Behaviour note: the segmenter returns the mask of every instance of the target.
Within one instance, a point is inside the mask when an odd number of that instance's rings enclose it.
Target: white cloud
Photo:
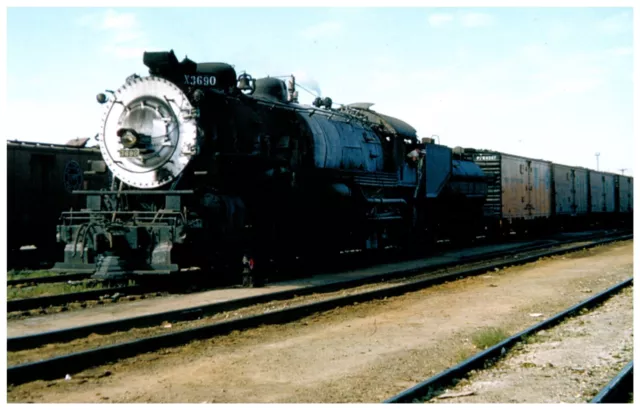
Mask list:
[[[441,65],[423,68],[407,68],[401,61],[374,68],[359,79],[370,87],[340,91],[327,89],[329,95],[339,102],[365,101],[374,102],[373,110],[405,120],[418,130],[418,136],[425,137],[435,134],[440,136],[440,142],[447,145],[494,149],[515,154],[584,166],[595,166],[590,162],[597,147],[590,141],[599,141],[602,135],[613,135],[610,152],[625,153],[625,144],[632,140],[627,130],[628,115],[617,108],[617,98],[606,91],[610,82],[620,71],[605,51],[558,53],[549,47],[530,45],[502,59],[475,66],[470,70],[468,65],[453,62],[446,66]],[[629,167],[634,163],[631,155],[620,154],[618,158],[621,166]],[[620,148],[612,145],[618,141]],[[581,142],[576,144],[577,135]]]
[[[375,90],[374,95],[380,92],[390,92],[394,94],[394,98],[403,99],[407,94],[408,89],[412,95],[418,93],[422,90],[438,88],[440,84],[455,77],[454,71],[466,61],[461,60],[459,63],[446,66],[440,66],[418,67],[396,56],[383,54],[371,57],[372,63],[364,76],[359,76],[365,84],[369,84],[371,89]]]
[[[555,99],[572,94],[583,94],[594,90],[605,83],[602,79],[596,76],[579,75],[574,78],[563,76],[559,76],[554,79],[538,82],[539,90],[531,94],[526,95],[513,101],[513,105],[525,108],[542,104],[547,104]]]
[[[301,32],[302,36],[308,39],[320,39],[318,38],[333,36],[342,32],[344,27],[342,23],[335,21],[326,21],[308,27]]]
[[[143,40],[145,35],[142,31],[133,29],[134,30],[119,30],[113,34],[113,42],[119,44],[127,43],[139,40]]]
[[[120,12],[113,10],[107,10],[106,12],[89,14],[81,17],[77,20],[77,24],[84,27],[88,27],[98,32],[104,37],[102,50],[106,53],[114,57],[122,59],[136,58],[140,58],[148,43],[146,34],[142,29],[138,20],[135,14],[127,12]]]
[[[108,10],[104,16],[102,20],[101,28],[106,29],[135,29],[137,25],[137,21],[135,15],[131,13],[119,13],[113,10]]]
[[[117,58],[122,59],[142,59],[143,53],[148,50],[144,47],[133,47],[118,45],[108,45],[104,47],[104,51],[109,54]]]
[[[551,38],[555,41],[563,40],[575,34],[577,29],[575,23],[569,20],[563,20],[561,21],[552,21],[548,24],[548,28],[547,32],[550,38]]]
[[[396,70],[391,70],[387,69],[376,69],[372,70],[369,74],[370,80],[367,82],[378,92],[384,92],[398,90],[398,78]]]
[[[41,101],[30,99],[20,99],[12,101],[7,106],[8,111],[5,123],[5,131],[6,139],[17,139],[27,141],[33,141],[53,143],[63,143],[75,137],[89,137],[93,138],[98,131],[101,124],[100,120],[105,107],[95,103],[95,97],[88,95],[86,101],[65,102],[50,100]],[[74,114],[74,120],[70,122],[68,116],[60,114],[64,112]],[[39,121],[33,121],[33,112],[38,112]]]
[[[625,33],[631,31],[633,23],[632,18],[632,13],[629,11],[625,11],[608,17],[598,22],[596,26],[599,31],[606,34],[612,34],[612,35]]]
[[[491,25],[493,22],[493,18],[491,15],[483,13],[466,13],[461,16],[460,21],[462,26],[470,28],[479,27],[483,27]]]
[[[412,85],[415,82],[438,82],[445,81],[451,79],[453,75],[451,69],[442,67],[444,68],[429,68],[416,71],[409,76],[412,81]]]
[[[526,62],[533,64],[538,64],[550,60],[551,56],[550,50],[546,45],[534,44],[530,44],[522,47],[518,50],[516,58],[522,59]]]
[[[558,54],[546,46],[530,45],[503,59],[476,67],[472,72],[460,64],[422,69],[408,70],[397,64],[368,72],[367,82],[375,92],[366,96],[376,103],[375,110],[403,119],[415,127],[422,137],[437,133],[445,144],[492,148],[529,156],[550,157],[544,145],[583,132],[595,135],[588,124],[601,124],[596,116],[580,124],[580,132],[576,131],[575,116],[605,107],[607,103],[592,98],[591,93],[606,89],[609,80],[616,77],[617,68],[604,51]],[[540,138],[540,134],[544,134],[544,144],[533,143]],[[575,161],[559,154],[556,160]]]
[[[552,48],[545,45],[532,44],[521,47],[515,54],[501,60],[486,64],[475,70],[473,76],[468,80],[472,83],[485,84],[493,88],[499,88],[511,92],[510,88],[517,92],[512,103],[521,107],[551,103],[554,99],[564,96],[588,93],[602,87],[609,81],[619,75],[620,66],[610,55],[623,55],[629,51],[624,48],[565,54],[554,53]]]
[[[456,59],[459,63],[465,63],[469,62],[472,57],[472,54],[467,47],[459,47],[452,53],[455,55]]]
[[[557,86],[562,92],[567,93],[583,93],[591,91],[600,86],[603,82],[601,78],[595,76],[591,77],[587,76],[587,77],[580,78],[566,79],[562,82],[557,84]]]
[[[456,23],[463,27],[468,28],[484,27],[493,24],[494,18],[490,15],[485,13],[467,12],[468,13],[463,13],[456,16],[450,13],[433,13],[428,15],[427,20],[430,26],[435,27],[444,27]]]
[[[99,26],[100,22],[100,15],[97,13],[91,13],[80,16],[78,19],[76,19],[75,23],[80,26],[84,27]]]
[[[430,25],[434,27],[440,27],[446,25],[450,23],[454,20],[454,16],[452,14],[444,13],[434,13],[429,15],[427,19],[429,24]]]
[[[608,50],[608,53],[615,56],[628,56],[633,55],[633,47],[629,46],[625,47],[616,47],[612,49]]]

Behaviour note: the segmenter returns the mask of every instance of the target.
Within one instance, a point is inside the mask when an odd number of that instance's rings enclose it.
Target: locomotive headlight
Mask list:
[[[131,148],[135,146],[138,141],[138,139],[131,130],[118,130],[118,135],[122,144],[124,148]]]
[[[153,76],[141,78],[132,78],[107,99],[99,141],[102,157],[114,175],[125,183],[136,188],[149,189],[164,185],[177,178],[197,152],[198,119],[194,114],[195,108],[185,93],[174,83],[165,79]]]

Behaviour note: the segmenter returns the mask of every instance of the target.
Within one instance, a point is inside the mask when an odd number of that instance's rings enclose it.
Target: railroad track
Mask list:
[[[106,288],[99,290],[95,290],[46,296],[11,300],[7,302],[7,313],[18,312],[41,308],[66,305],[70,303],[96,300],[107,294],[138,294],[142,292],[142,287],[138,285],[133,286]],[[621,234],[619,232],[604,231],[564,240],[539,240],[531,244],[508,250],[499,250],[471,256],[461,256],[459,262],[442,264],[428,269],[440,269],[461,263],[469,263],[494,257],[499,257],[517,252],[527,252],[545,248],[554,245],[558,246],[574,242],[588,240],[592,238],[605,238]],[[146,326],[157,324],[156,319],[162,321],[189,316],[190,312],[177,311],[169,312],[167,317],[149,318],[131,323],[136,326]],[[214,314],[218,308],[225,309],[235,309],[271,300],[257,297],[254,299],[248,298],[239,304],[228,305],[222,304],[216,306],[213,310]],[[373,277],[371,281],[394,279],[400,276],[409,276],[424,272],[425,268],[419,268],[412,270],[405,270],[378,277]],[[272,300],[279,300],[309,294],[306,290],[294,294],[285,292],[276,295]],[[335,286],[330,285],[325,288],[320,287],[309,289],[313,292],[326,292],[336,290]],[[54,277],[44,277],[45,282],[55,282],[58,277],[69,281],[72,275],[61,275]],[[106,329],[122,330],[109,325],[105,328],[92,329],[88,334]],[[365,281],[355,282],[344,284],[349,287],[370,283]],[[25,279],[20,281],[33,282],[33,280]]]
[[[90,278],[91,274],[81,273],[77,274],[65,274],[48,276],[27,278],[13,279],[7,280],[7,286],[30,285],[36,285],[48,283],[56,283],[70,281],[75,281],[84,280]]]
[[[625,403],[629,402],[629,397],[633,390],[633,359],[591,400],[591,403]]]
[[[117,293],[124,294],[141,293],[143,287],[136,285],[134,286],[128,286],[108,288],[103,288],[95,290],[54,295],[20,299],[16,299],[7,301],[7,313],[12,312],[23,311],[53,306],[58,306],[76,302],[83,302],[91,300],[97,300],[102,296],[107,294],[111,295]]]
[[[56,283],[71,281],[79,281],[88,279],[93,275],[89,273],[77,273],[73,274],[61,274],[48,276],[25,278],[7,279],[7,286],[11,286],[13,287],[21,285],[35,286],[43,284]],[[608,235],[614,235],[618,233],[614,230],[605,230],[602,232],[598,232],[571,239],[558,241],[558,243],[567,243],[581,238],[585,240],[597,237],[602,237]],[[542,238],[537,241],[553,241],[553,239],[548,239]],[[509,244],[507,240],[504,244]]]
[[[581,310],[590,308],[602,303],[633,283],[632,277],[582,302],[577,304],[554,316],[522,331],[498,343],[446,370],[394,396],[384,401],[384,403],[403,403],[424,402],[436,396],[437,392],[443,391],[446,387],[455,385],[457,381],[463,378],[473,370],[481,369],[487,364],[505,355],[507,351],[528,337],[542,330],[550,328],[558,324],[565,319],[578,314]],[[624,395],[623,385],[629,381],[629,370],[625,374],[624,370],[595,398],[599,400],[612,399]]]
[[[216,323],[92,349],[9,367],[7,373],[8,383],[14,385],[40,379],[45,380],[55,379],[99,365],[163,348],[176,346],[198,339],[202,339],[267,324],[277,324],[289,322],[320,312],[356,303],[360,303],[382,298],[397,296],[448,281],[483,273],[489,270],[527,263],[544,257],[572,252],[620,240],[630,239],[632,235],[627,236],[597,240],[590,243],[568,248],[537,252],[533,255],[523,256],[462,271],[455,271],[397,284],[391,284],[387,287],[328,299]],[[279,292],[273,294],[198,307],[100,324],[8,339],[8,351],[30,348],[46,343],[60,342],[87,335],[87,332],[124,330],[142,324],[158,324],[170,318],[181,320],[227,310],[234,306],[246,306],[278,298],[289,298],[302,293],[319,293],[358,285],[366,281],[370,282],[372,278]],[[386,278],[406,276],[411,270],[388,272]],[[378,280],[386,276],[378,275]]]
[[[317,293],[327,293],[374,283],[382,282],[415,276],[437,270],[459,265],[461,262],[448,262],[427,268],[421,267],[405,268],[367,277],[344,281],[338,281],[326,284],[288,290],[237,299],[142,316],[117,320],[17,337],[8,338],[7,351],[15,351],[35,348],[48,343],[61,343],[84,337],[93,334],[105,334],[137,328],[154,327],[166,322],[175,322],[192,320],[216,314],[270,302],[285,300]],[[565,241],[557,243],[534,244],[515,249],[497,251],[463,258],[463,263],[471,263],[499,257],[511,257],[505,264],[527,263],[540,257],[556,254],[552,252],[518,259],[518,253],[529,252],[554,246],[561,246],[572,241]],[[482,271],[504,265],[498,265],[494,263],[487,267],[479,267],[459,274],[472,275]],[[602,239],[606,242],[598,242],[594,244],[605,243],[610,239]],[[568,251],[575,250],[571,247]]]

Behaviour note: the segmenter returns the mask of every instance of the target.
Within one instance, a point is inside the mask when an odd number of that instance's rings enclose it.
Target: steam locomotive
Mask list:
[[[150,71],[148,76],[131,75],[119,89],[98,94],[97,101],[106,106],[98,139],[103,162],[93,162],[93,172],[109,172],[113,179],[106,189],[76,191],[87,198],[84,210],[63,212],[56,239],[65,245],[64,261],[56,264],[55,270],[92,272],[96,278],[120,278],[135,275],[176,275],[196,269],[212,275],[231,272],[246,286],[260,285],[265,275],[275,267],[289,266],[299,259],[311,260],[350,250],[372,250],[396,247],[409,249],[445,235],[463,240],[481,228],[488,184],[481,167],[460,152],[426,139],[419,140],[415,129],[403,121],[372,110],[370,103],[357,103],[335,108],[330,98],[316,98],[312,105],[298,104],[295,77],[286,82],[272,77],[256,79],[245,73],[238,75],[231,65],[220,63],[196,63],[186,58],[179,62],[172,50],[168,52],[144,52],[143,61]]]

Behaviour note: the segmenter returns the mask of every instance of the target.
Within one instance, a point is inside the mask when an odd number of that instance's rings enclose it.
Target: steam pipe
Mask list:
[[[368,203],[381,204],[394,204],[407,205],[406,201],[404,199],[400,198],[366,198],[366,199]]]

